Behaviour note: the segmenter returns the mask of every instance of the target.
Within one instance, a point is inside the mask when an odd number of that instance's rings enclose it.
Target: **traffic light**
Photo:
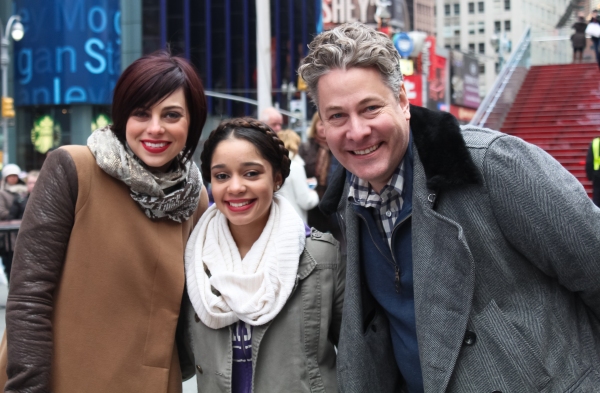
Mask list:
[[[14,118],[15,116],[14,105],[13,107],[14,102],[13,98],[9,97],[2,97],[2,117],[7,118]]]

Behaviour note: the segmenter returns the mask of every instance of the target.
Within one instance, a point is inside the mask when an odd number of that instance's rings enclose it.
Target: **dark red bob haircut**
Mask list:
[[[165,51],[159,51],[138,59],[125,69],[115,86],[112,107],[112,117],[113,123],[111,129],[124,146],[126,142],[126,125],[129,118],[134,111],[140,109],[149,109],[179,88],[183,88],[190,119],[187,139],[183,151],[183,161],[190,159],[198,144],[207,115],[207,102],[202,83],[194,66],[185,59],[180,57],[174,56]]]

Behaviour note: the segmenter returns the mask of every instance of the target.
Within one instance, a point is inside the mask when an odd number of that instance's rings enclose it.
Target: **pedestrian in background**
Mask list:
[[[175,335],[184,285],[183,255],[186,242],[194,224],[206,207],[207,199],[198,168],[191,160],[206,118],[206,100],[201,82],[194,68],[184,59],[160,52],[137,59],[123,72],[114,89],[112,117],[115,124],[92,132],[85,146],[64,146],[51,153],[45,162],[27,207],[19,233],[6,312],[6,334],[0,349],[0,384],[6,391],[79,393],[132,392],[156,393],[181,392],[182,380]]]
[[[587,26],[585,31],[591,38],[593,45],[594,52],[597,63],[600,69],[600,51],[599,53],[600,47],[600,22],[598,18],[598,12],[595,8],[591,13],[591,18]]]
[[[339,337],[344,289],[345,265],[338,250],[338,244],[331,235],[314,231],[307,237],[304,224],[291,205],[275,193],[285,182],[290,170],[290,161],[287,150],[269,127],[253,119],[245,118],[222,122],[211,134],[205,143],[201,158],[202,175],[211,181],[215,204],[208,209],[192,233],[186,249],[186,282],[190,303],[184,307],[184,330],[192,359],[190,371],[196,373],[199,392],[337,392],[335,347]]]
[[[20,178],[21,171],[20,167],[15,164],[7,164],[2,170],[2,181],[0,185],[0,221],[9,221],[17,218],[12,211],[13,205],[27,196],[27,188]],[[11,270],[14,252],[14,248],[17,236],[15,232],[0,234],[0,255],[7,280],[10,280]]]
[[[323,197],[331,175],[339,165],[338,161],[331,153],[325,137],[323,123],[317,111],[313,116],[307,135],[307,141],[300,146],[298,153],[305,163],[306,177],[316,179],[317,184],[315,189],[320,199]],[[341,240],[341,234],[335,217],[324,215],[318,207],[316,207],[308,211],[307,218],[308,225],[324,232],[329,232],[333,234],[336,239]]]
[[[587,24],[586,24],[584,16],[581,14],[579,14],[577,21],[570,27],[576,31],[570,38],[572,43],[573,51],[573,63],[577,62],[582,62],[583,56],[583,51],[586,45],[586,30]]]
[[[10,209],[10,214],[11,219],[20,220],[23,218],[24,212],[30,195],[34,188],[36,183],[39,176],[39,171],[35,170],[28,172],[25,178],[26,192],[25,196],[20,196],[14,199],[13,203]]]
[[[600,206],[600,137],[598,137],[593,139],[593,140],[589,147],[586,159],[586,176],[588,180],[592,181],[592,197],[593,201],[596,206]]]
[[[283,117],[279,110],[273,107],[266,107],[261,113],[259,119],[265,123],[276,133],[282,130],[283,122]]]
[[[291,161],[290,170],[290,174],[281,188],[280,194],[287,199],[298,213],[305,223],[307,223],[307,211],[316,207],[319,201],[319,197],[316,191],[310,188],[307,179],[305,171],[305,165],[303,159],[298,155],[298,151],[301,141],[300,137],[294,130],[283,130],[277,134],[289,152]]]

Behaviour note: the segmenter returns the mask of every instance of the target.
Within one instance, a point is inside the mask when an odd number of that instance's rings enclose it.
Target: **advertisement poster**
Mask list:
[[[344,23],[357,21],[367,24],[376,25],[375,14],[377,7],[378,0],[322,0],[322,14],[323,30],[329,30],[340,24]]]
[[[423,106],[422,96],[423,86],[422,81],[424,76],[420,74],[415,74],[411,75],[404,75],[404,84],[408,100],[411,104],[419,106]]]
[[[38,105],[84,104],[95,104],[106,105],[111,103],[113,89],[120,74],[121,32],[120,0],[16,0],[16,9],[25,28],[25,34],[22,40],[14,43],[15,76],[15,106]]]
[[[428,97],[427,104],[427,108],[439,110],[448,111],[446,100],[446,85],[447,81],[446,62],[446,58],[438,55],[436,52],[436,39],[432,36],[428,36],[425,40],[429,49]]]
[[[479,88],[479,71],[477,57],[457,51],[452,51],[451,56],[451,103],[454,105],[477,109],[480,103]]]

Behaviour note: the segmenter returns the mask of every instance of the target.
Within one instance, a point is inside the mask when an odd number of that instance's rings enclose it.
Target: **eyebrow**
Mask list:
[[[256,162],[245,162],[241,164],[244,167],[248,167],[255,166],[262,167],[264,166],[260,163]],[[211,167],[211,171],[213,169],[221,169],[226,168],[226,164],[216,164]]]
[[[377,97],[372,96],[364,98],[360,101],[359,101],[358,105],[360,106],[372,101],[380,101],[381,99]],[[343,106],[333,105],[335,106],[330,106],[326,108],[325,107],[325,112],[330,111],[335,111],[344,109],[341,107]]]
[[[180,105],[172,105],[162,108],[162,110],[166,110],[179,109],[184,110],[184,107]]]

